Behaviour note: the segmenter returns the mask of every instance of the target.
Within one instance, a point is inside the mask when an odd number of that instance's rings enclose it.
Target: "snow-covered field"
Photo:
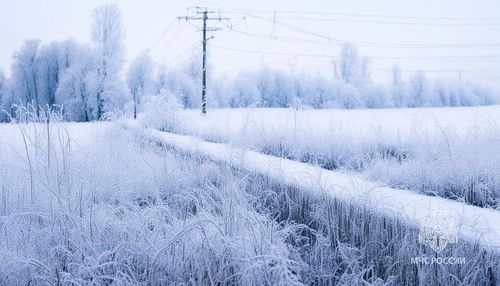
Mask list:
[[[411,264],[409,258],[431,254],[431,250],[417,243],[418,229],[402,220],[380,216],[356,204],[341,203],[330,195],[284,185],[263,174],[235,169],[228,165],[211,162],[209,154],[190,154],[151,140],[140,126],[131,128],[128,124],[104,123],[58,123],[49,125],[38,123],[0,125],[0,190],[0,280],[2,285],[109,284],[125,285],[206,284],[276,285],[313,284],[355,285],[365,283],[381,285],[438,281],[447,284],[459,281],[466,283],[485,282],[498,273],[498,256],[495,252],[466,241],[447,248],[443,253],[468,259],[464,265],[425,266]]]
[[[402,109],[341,110],[249,109],[210,109],[205,118],[196,110],[184,110],[161,126],[176,133],[192,135],[214,142],[225,142],[266,153],[320,165],[328,169],[341,169],[364,173],[368,178],[391,186],[444,197],[483,207],[500,208],[500,131],[500,106],[481,107]]]

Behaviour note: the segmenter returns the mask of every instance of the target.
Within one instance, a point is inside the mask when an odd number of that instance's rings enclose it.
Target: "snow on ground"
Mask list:
[[[180,134],[192,135],[213,142],[224,142],[274,155],[319,165],[328,169],[341,169],[360,172],[368,178],[396,188],[413,190],[421,193],[440,196],[482,207],[500,208],[500,147],[500,105],[479,107],[446,108],[344,110],[333,109],[317,110],[273,109],[211,109],[205,117],[196,110],[183,110],[159,127]]]
[[[465,241],[446,248],[442,254],[466,258],[464,266],[444,265],[437,268],[410,263],[410,258],[436,254],[429,248],[417,243],[418,229],[410,225],[419,223],[421,210],[414,206],[398,205],[409,200],[442,208],[459,205],[451,201],[427,197],[404,191],[373,187],[372,183],[352,176],[262,154],[153,130],[145,131],[138,125],[133,128],[128,124],[104,122],[100,123],[51,123],[6,124],[0,125],[0,259],[0,284],[13,285],[99,284],[136,285],[191,284],[272,285],[339,285],[440,283],[483,284],[500,274],[497,253]],[[463,205],[453,213],[463,216],[463,233],[470,238],[470,222],[474,212],[483,219],[477,223],[486,245],[494,247],[498,234],[496,225],[486,226],[489,221],[497,218],[495,212]],[[288,184],[297,184],[301,189],[288,188],[250,170],[250,168]],[[221,161],[227,160],[240,167],[241,171],[204,159],[212,156]],[[145,132],[161,141],[177,144],[176,148],[164,148],[145,136]],[[407,211],[408,220],[396,220],[389,218]],[[343,203],[331,200],[333,196]]]
[[[201,154],[220,162],[226,162],[238,168],[267,175],[281,182],[298,186],[305,191],[320,192],[329,194],[345,203],[369,207],[386,216],[396,216],[408,220],[408,223],[418,226],[422,224],[433,212],[438,211],[455,218],[459,226],[461,236],[471,241],[479,241],[492,248],[500,250],[500,212],[488,209],[465,205],[461,203],[437,197],[431,197],[404,190],[400,190],[380,186],[356,176],[339,172],[326,170],[307,164],[232,147],[222,144],[206,142],[189,136],[184,136],[153,130],[148,130],[149,135],[166,144],[184,152]]]

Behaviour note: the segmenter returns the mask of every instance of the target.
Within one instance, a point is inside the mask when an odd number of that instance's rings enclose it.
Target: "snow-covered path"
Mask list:
[[[481,244],[499,251],[500,247],[500,212],[495,210],[466,205],[462,203],[438,197],[432,197],[405,190],[383,187],[355,175],[326,170],[315,166],[291,160],[280,158],[222,144],[206,142],[189,136],[183,136],[149,129],[145,131],[147,136],[166,145],[171,146],[180,151],[207,156],[215,161],[228,163],[237,168],[267,175],[283,184],[292,185],[319,194],[326,193],[343,202],[362,207],[368,207],[383,216],[398,217],[406,220],[409,225],[419,226],[428,221],[429,215],[437,211],[448,216],[455,218],[459,225],[460,239],[475,241],[479,240]]]

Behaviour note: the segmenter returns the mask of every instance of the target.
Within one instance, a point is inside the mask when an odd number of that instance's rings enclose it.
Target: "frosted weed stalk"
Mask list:
[[[71,146],[67,132],[62,124],[62,111],[56,107],[49,107],[41,108],[37,111],[31,104],[26,106],[16,106],[15,110],[13,115],[9,115],[11,124],[5,125],[6,133],[4,147],[10,147],[11,153],[4,152],[5,157],[13,156],[18,158],[8,158],[14,161],[20,160],[25,162],[25,166],[19,168],[24,168],[29,175],[29,180],[18,180],[10,183],[9,187],[16,186],[23,190],[22,197],[17,199],[17,206],[21,207],[25,206],[29,196],[29,203],[32,207],[39,199],[45,199],[42,197],[38,197],[36,192],[41,192],[43,188],[57,197],[60,203],[61,189],[66,179],[64,175],[67,169],[68,159],[68,155],[71,151]],[[4,171],[9,174],[10,170],[7,169]],[[25,190],[29,190],[29,194],[24,193]],[[23,145],[22,149],[16,148]],[[4,185],[4,189],[8,186]]]

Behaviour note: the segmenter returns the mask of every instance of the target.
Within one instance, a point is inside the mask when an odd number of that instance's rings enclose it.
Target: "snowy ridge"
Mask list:
[[[355,175],[326,170],[315,166],[295,161],[262,154],[258,152],[233,147],[223,144],[206,142],[193,137],[180,135],[149,129],[145,131],[147,136],[183,152],[204,155],[216,161],[229,163],[234,167],[267,175],[276,180],[285,184],[293,185],[312,192],[325,193],[329,194],[343,202],[363,207],[367,207],[384,216],[403,218],[410,225],[419,227],[432,212],[441,211],[455,218],[459,225],[460,240],[465,239],[472,242],[479,241],[482,245],[500,251],[500,212],[494,210],[467,205],[462,203],[438,197],[433,197],[409,191],[380,186],[372,182]]]

